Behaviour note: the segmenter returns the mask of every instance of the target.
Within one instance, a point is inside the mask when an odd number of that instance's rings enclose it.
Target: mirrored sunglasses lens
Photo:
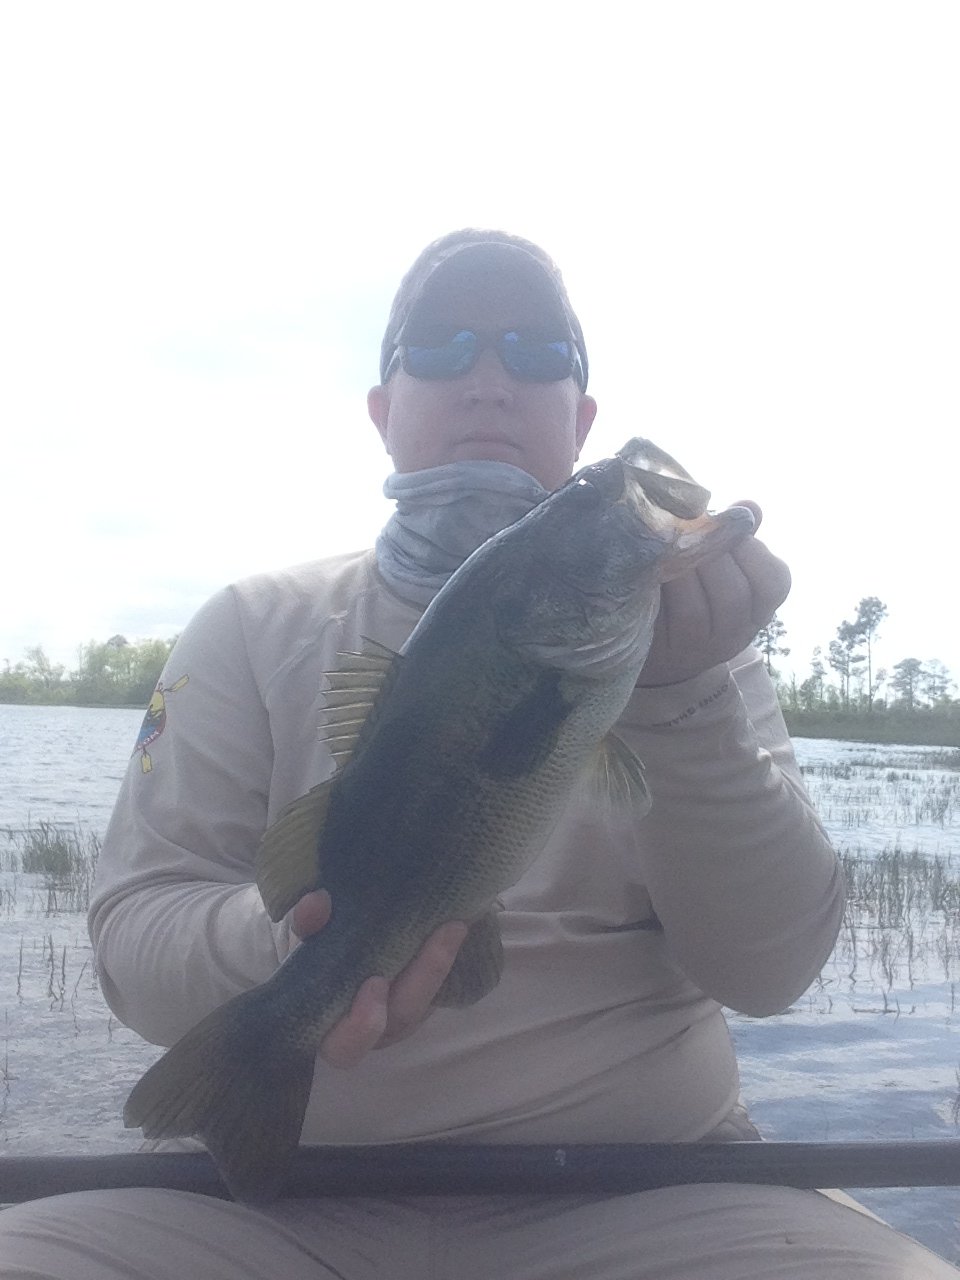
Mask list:
[[[572,374],[574,365],[572,343],[565,339],[548,340],[543,338],[529,337],[515,331],[504,333],[497,346],[502,360],[509,371],[520,379],[532,381],[554,381],[564,379]]]
[[[423,379],[446,379],[458,377],[467,372],[476,360],[478,344],[477,335],[468,329],[458,332],[440,344],[434,345],[407,344],[401,348],[401,362],[405,371],[412,376]]]

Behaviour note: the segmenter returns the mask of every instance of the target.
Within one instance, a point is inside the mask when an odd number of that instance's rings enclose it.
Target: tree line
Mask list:
[[[64,664],[51,662],[41,644],[28,648],[23,659],[15,664],[4,659],[5,669],[0,672],[0,703],[101,706],[145,706],[151,697],[176,637],[167,640],[149,639],[132,642],[118,634],[103,642],[92,641],[79,647],[77,666],[69,671]]]
[[[960,701],[955,696],[956,685],[945,665],[937,659],[922,660],[910,655],[887,668],[874,668],[875,645],[888,608],[877,596],[862,597],[851,620],[842,620],[826,649],[815,647],[807,676],[782,679],[774,661],[790,654],[786,627],[776,615],[758,634],[755,641],[774,680],[785,712],[809,717],[815,714],[914,717],[960,723]],[[27,649],[22,660],[13,665],[7,659],[0,675],[0,703],[21,703],[106,706],[146,706],[176,638],[130,641],[121,634],[79,646],[77,666],[69,671],[63,664],[53,664],[40,644]]]
[[[914,656],[904,657],[888,668],[874,668],[874,654],[881,624],[888,614],[887,606],[876,596],[862,597],[852,619],[843,619],[825,652],[820,645],[814,649],[808,675],[801,679],[794,674],[789,680],[782,678],[774,664],[776,658],[791,653],[785,642],[788,630],[776,615],[758,634],[755,641],[774,680],[790,733],[804,736],[844,738],[871,741],[960,745],[960,702],[955,695],[956,685],[945,665],[937,659],[921,660]]]
[[[937,659],[921,660],[912,656],[901,659],[888,669],[873,667],[874,646],[879,637],[879,629],[888,612],[887,606],[875,595],[859,600],[853,620],[842,620],[824,655],[821,645],[814,648],[809,674],[799,682],[795,674],[789,682],[783,681],[774,665],[774,658],[787,655],[792,651],[783,643],[788,631],[777,615],[759,632],[755,642],[763,655],[768,670],[777,682],[782,702],[793,710],[833,710],[873,712],[894,709],[910,713],[960,706],[953,694],[957,686],[944,664]],[[828,667],[834,674],[834,681],[829,678]]]

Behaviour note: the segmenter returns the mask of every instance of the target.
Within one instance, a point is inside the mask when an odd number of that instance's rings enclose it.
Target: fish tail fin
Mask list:
[[[141,1127],[146,1138],[199,1137],[210,1152],[231,1195],[242,1202],[265,1201],[278,1197],[299,1140],[313,1079],[315,1056],[280,1038],[264,1034],[264,1017],[237,1015],[236,1004],[259,994],[251,991],[212,1012],[162,1056],[136,1084],[123,1107],[126,1127]]]

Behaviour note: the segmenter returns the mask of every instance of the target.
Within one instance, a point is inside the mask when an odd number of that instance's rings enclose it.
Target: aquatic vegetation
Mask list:
[[[0,828],[0,872],[7,872],[9,883],[0,882],[0,903],[8,912],[16,906],[17,896],[24,877],[29,877],[29,890],[34,900],[39,892],[45,897],[44,911],[48,914],[60,912],[85,912],[89,906],[90,894],[101,846],[100,836],[78,822],[68,828],[44,819],[20,828]]]

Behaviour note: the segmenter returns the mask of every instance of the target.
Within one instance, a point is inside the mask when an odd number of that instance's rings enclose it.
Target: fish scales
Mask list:
[[[707,496],[673,460],[643,441],[632,441],[615,457],[585,469],[516,524],[488,541],[455,573],[424,614],[398,658],[373,643],[365,653],[344,656],[344,671],[330,674],[327,735],[337,772],[296,803],[265,835],[258,856],[258,882],[270,915],[277,920],[310,888],[327,888],[334,906],[328,924],[297,947],[269,980],[215,1010],[149,1069],[126,1101],[125,1121],[152,1137],[198,1135],[207,1144],[232,1195],[247,1201],[278,1196],[302,1127],[317,1050],[367,977],[399,975],[440,923],[463,918],[471,929],[437,1003],[469,1005],[497,985],[503,960],[496,915],[498,895],[517,881],[541,850],[575,788],[588,777],[609,803],[632,803],[639,816],[647,803],[640,762],[610,733],[633,690],[652,638],[661,582],[733,543],[752,529],[752,514],[739,508],[708,516]]]

